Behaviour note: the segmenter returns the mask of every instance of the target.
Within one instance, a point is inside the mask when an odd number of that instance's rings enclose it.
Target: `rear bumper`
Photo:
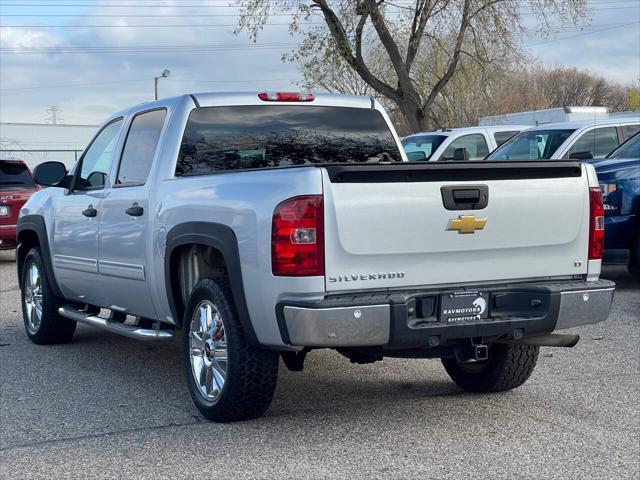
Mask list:
[[[16,248],[17,243],[16,238],[16,225],[0,225],[0,249],[10,249]]]
[[[451,290],[429,290],[393,293],[331,297],[315,302],[281,302],[276,309],[279,327],[284,343],[294,346],[313,347],[382,347],[388,349],[424,348],[452,345],[464,339],[479,337],[507,340],[547,334],[557,330],[604,321],[608,317],[614,295],[615,283],[605,280],[592,282],[577,281],[489,286],[463,290],[489,293],[488,318],[454,323],[442,323],[438,316],[440,297],[455,292]],[[429,305],[430,313],[422,314],[423,305]]]

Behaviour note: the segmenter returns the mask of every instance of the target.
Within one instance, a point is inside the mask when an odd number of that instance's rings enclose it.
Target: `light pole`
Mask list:
[[[158,100],[158,84],[159,78],[165,78],[169,77],[171,71],[167,69],[163,69],[163,70],[159,76],[154,77],[154,92],[155,100]]]

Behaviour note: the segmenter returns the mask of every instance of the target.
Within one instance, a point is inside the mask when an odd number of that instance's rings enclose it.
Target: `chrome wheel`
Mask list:
[[[27,315],[27,326],[30,332],[34,334],[38,332],[41,326],[43,310],[43,299],[42,280],[40,271],[38,267],[35,263],[31,263],[27,269],[24,290],[24,302]]]
[[[191,368],[195,382],[201,395],[208,401],[216,401],[220,396],[223,389],[227,373],[227,347],[224,326],[219,310],[210,300],[204,300],[196,307],[190,323],[190,354]]]

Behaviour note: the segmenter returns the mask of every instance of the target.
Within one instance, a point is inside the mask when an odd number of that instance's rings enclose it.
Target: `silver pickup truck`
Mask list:
[[[70,341],[78,322],[141,340],[168,341],[181,330],[184,366],[191,397],[204,416],[218,422],[258,417],[267,410],[275,390],[280,357],[289,369],[301,371],[306,354],[314,348],[333,348],[356,363],[374,362],[385,357],[441,358],[447,372],[461,388],[477,393],[508,390],[523,384],[534,369],[540,345],[573,346],[579,337],[552,331],[606,320],[612,302],[615,284],[599,279],[603,241],[603,208],[593,167],[575,162],[458,162],[408,163],[389,119],[377,101],[368,97],[261,92],[187,95],[132,107],[107,119],[70,173],[61,163],[49,162],[35,168],[34,179],[47,188],[34,194],[19,214],[17,264],[26,334],[38,345]]]

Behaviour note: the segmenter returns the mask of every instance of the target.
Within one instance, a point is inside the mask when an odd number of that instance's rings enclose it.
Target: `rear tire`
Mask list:
[[[43,345],[69,342],[72,338],[76,328],[76,321],[58,315],[58,308],[64,304],[64,299],[55,296],[52,292],[45,271],[41,253],[39,247],[34,247],[27,253],[22,270],[21,287],[21,301],[24,321],[26,332],[30,340],[37,344]]]
[[[279,357],[278,353],[249,346],[234,306],[230,288],[225,280],[203,279],[194,287],[187,305],[183,322],[183,347],[184,365],[187,383],[192,398],[199,411],[208,419],[217,422],[231,422],[259,417],[268,409],[276,389]]]
[[[446,371],[454,382],[460,387],[469,392],[483,393],[505,391],[516,388],[525,383],[532,373],[536,365],[539,352],[539,346],[508,344],[492,344],[489,349],[489,357],[487,361],[464,363],[459,362],[454,358],[443,358],[442,362]]]

